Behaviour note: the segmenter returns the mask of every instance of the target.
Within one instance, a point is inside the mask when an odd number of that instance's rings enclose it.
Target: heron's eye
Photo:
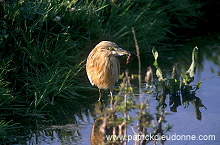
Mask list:
[[[114,51],[118,49],[115,47],[110,47],[109,49],[110,51]]]

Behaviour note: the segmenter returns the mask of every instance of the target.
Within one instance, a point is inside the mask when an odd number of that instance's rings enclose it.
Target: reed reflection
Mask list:
[[[147,144],[152,141],[156,143],[161,141],[162,145],[166,140],[155,140],[148,138],[144,138],[150,134],[155,135],[164,135],[167,131],[171,129],[171,126],[164,128],[163,124],[165,121],[165,117],[166,113],[163,108],[157,112],[156,116],[152,115],[149,110],[149,97],[155,94],[153,93],[146,93],[138,94],[134,88],[134,87],[130,82],[131,78],[137,79],[133,75],[129,75],[127,70],[122,76],[122,82],[119,87],[119,91],[117,95],[110,99],[107,104],[100,102],[96,103],[94,115],[94,121],[91,132],[90,140],[91,144],[111,144],[116,145],[127,144],[131,144],[131,140],[135,144]],[[147,88],[140,88],[144,90]]]
[[[142,84],[141,88],[136,88],[130,81],[140,78],[136,75],[129,74],[128,69],[121,76],[122,81],[119,87],[118,94],[104,103],[99,101],[96,105],[96,108],[94,112],[94,121],[91,132],[90,140],[91,144],[107,144],[122,145],[131,144],[130,139],[133,144],[140,144],[144,145],[152,142],[155,144],[165,144],[167,138],[160,138],[162,136],[167,134],[168,131],[171,131],[172,127],[166,120],[166,115],[170,114],[165,109],[169,106],[171,112],[177,112],[177,108],[182,105],[187,108],[190,104],[194,106],[196,113],[196,118],[201,121],[202,115],[199,107],[207,108],[202,104],[202,100],[196,96],[196,91],[199,89],[202,82],[198,82],[194,85],[190,85],[194,81],[194,77],[197,66],[197,57],[198,49],[196,46],[192,53],[192,62],[188,70],[184,74],[178,75],[177,71],[178,67],[175,65],[172,72],[171,78],[168,78],[164,75],[157,62],[158,54],[154,48],[153,53],[155,57],[154,65],[156,69],[156,79],[153,79],[153,72],[151,67],[148,67],[145,79],[147,85]],[[155,109],[150,111],[150,98],[156,98],[158,104]],[[158,138],[149,138],[150,135],[157,136]]]

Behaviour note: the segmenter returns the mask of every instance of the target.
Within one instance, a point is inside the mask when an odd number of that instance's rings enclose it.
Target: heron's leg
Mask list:
[[[110,89],[110,94],[112,100],[113,98],[113,91],[114,90]]]
[[[110,102],[110,107],[112,111],[113,109],[113,90],[114,89],[110,88],[110,97],[111,95]]]
[[[54,96],[53,96],[50,103],[51,105],[55,105],[54,100]]]
[[[99,89],[99,96],[98,103],[100,101],[102,96],[101,89]]]

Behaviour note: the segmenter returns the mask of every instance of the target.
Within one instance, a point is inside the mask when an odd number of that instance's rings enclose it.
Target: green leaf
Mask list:
[[[198,47],[196,47],[193,49],[192,56],[192,62],[189,68],[183,77],[182,76],[184,84],[187,85],[191,83],[194,79],[194,77],[196,70],[198,58]]]
[[[158,55],[158,53],[154,47],[152,50],[152,51],[155,61],[153,64],[156,68],[157,69],[156,72],[157,77],[159,81],[164,81],[167,79],[165,78],[164,78],[163,74],[159,66],[157,61]]]
[[[201,85],[202,81],[198,82],[197,81],[196,85],[198,89],[202,86]]]
[[[189,75],[192,79],[194,77],[197,65],[198,55],[198,47],[195,47],[192,53],[192,62],[187,72],[185,73],[189,73]]]
[[[154,48],[153,47],[152,52],[154,56],[156,62],[157,61],[158,55],[158,53],[156,49]]]

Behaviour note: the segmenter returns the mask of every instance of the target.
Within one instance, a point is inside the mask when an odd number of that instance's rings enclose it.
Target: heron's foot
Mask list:
[[[98,97],[100,98],[96,101],[99,102],[101,101],[101,97]]]
[[[50,105],[55,105],[55,102],[50,102]]]
[[[99,98],[97,102],[100,102],[102,97],[102,94],[100,92]]]
[[[99,91],[99,98],[97,102],[100,102],[101,100],[102,94],[100,88]]]
[[[52,99],[50,103],[48,104],[52,105],[55,105],[54,98],[53,96]]]

